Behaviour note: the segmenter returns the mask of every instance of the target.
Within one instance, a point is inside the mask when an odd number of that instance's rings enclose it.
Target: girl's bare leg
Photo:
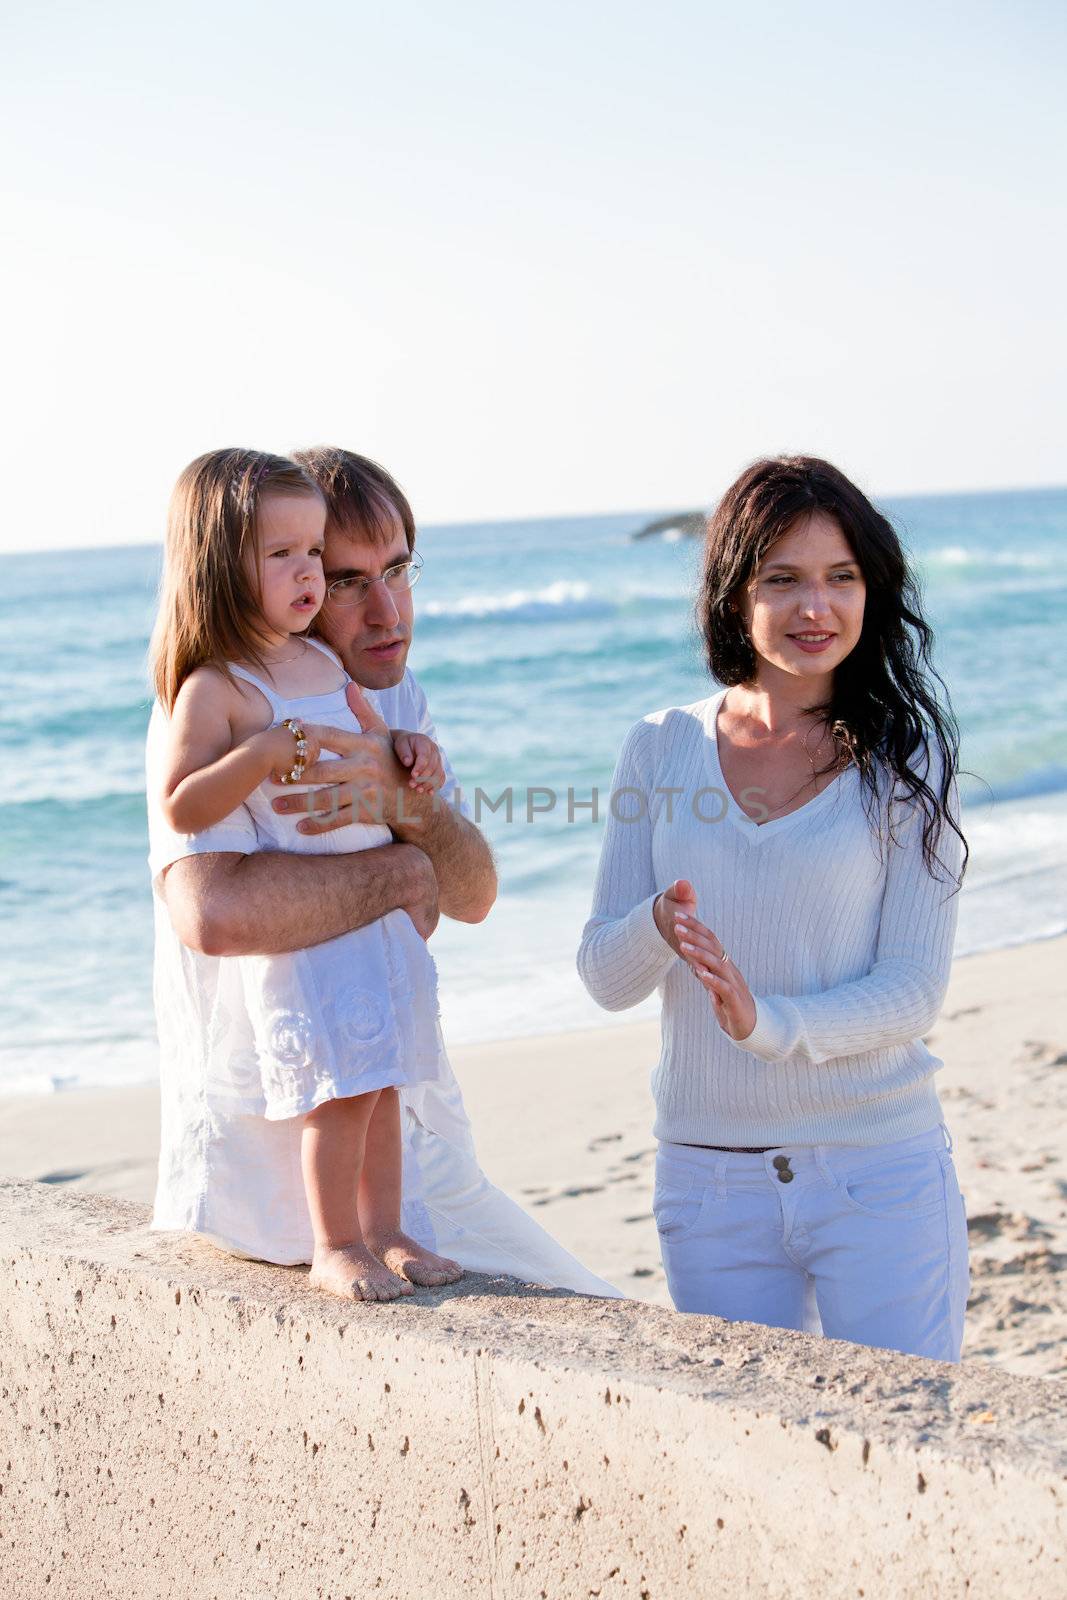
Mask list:
[[[306,1114],[301,1136],[301,1166],[315,1240],[309,1283],[346,1298],[369,1301],[387,1301],[412,1292],[411,1286],[367,1246],[360,1228],[358,1192],[366,1157],[367,1137],[380,1091],[328,1101]]]
[[[359,1217],[363,1238],[376,1257],[387,1267],[412,1283],[424,1286],[436,1286],[456,1281],[464,1274],[459,1264],[424,1248],[400,1230],[402,1183],[402,1147],[398,1096],[396,1089],[388,1088],[380,1092],[367,1129],[364,1158],[358,1193]]]

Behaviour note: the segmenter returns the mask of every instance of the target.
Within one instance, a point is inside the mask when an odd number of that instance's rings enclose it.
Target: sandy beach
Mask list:
[[[957,960],[943,1013],[926,1040],[946,1064],[937,1078],[968,1210],[972,1282],[963,1359],[992,1361],[1015,1373],[1067,1376],[1067,1153],[1062,1131],[1067,1120],[1067,936]],[[658,1023],[648,1022],[458,1048],[452,1052],[486,1171],[586,1263],[632,1297],[669,1305],[650,1208],[654,1150],[649,1074],[658,1056]],[[158,1142],[158,1092],[153,1085],[0,1100],[0,1173],[152,1202]]]

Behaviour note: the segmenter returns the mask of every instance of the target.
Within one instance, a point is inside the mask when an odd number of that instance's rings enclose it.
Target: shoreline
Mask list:
[[[488,1038],[470,1039],[448,1045],[450,1057],[455,1061],[461,1053],[487,1051],[537,1042],[560,1044],[577,1037],[594,1038],[602,1032],[613,1033],[650,1025],[658,1027],[657,1016],[633,1018],[627,1013],[606,1013],[595,1024],[551,1027],[533,1032],[495,1034]],[[156,1088],[156,1078],[147,1076],[118,1083],[72,1083],[49,1088],[35,1087],[14,1092],[0,1084],[0,1114],[25,1101],[32,1103],[66,1102],[82,1095],[126,1095]],[[960,953],[953,957],[953,973],[962,964],[1031,946],[1042,946],[1052,941],[1063,940],[1067,951],[1067,928],[1066,924],[1051,931],[1009,939],[1002,943]],[[153,1054],[158,1047],[153,1039],[145,1042],[145,1050]],[[1067,973],[1067,958],[1065,954],[1064,968]]]
[[[1067,935],[956,957],[943,1010],[926,1040],[945,1063],[936,1078],[968,1212],[972,1282],[963,1359],[989,1360],[1018,1373],[1067,1377],[1067,1156],[1060,1131],[1067,1119],[1067,1017],[1060,997],[1067,964]],[[659,1021],[652,1019],[449,1047],[485,1171],[583,1261],[632,1297],[669,1306],[651,1211],[654,1142],[649,1074],[659,1055]],[[0,1174],[152,1203],[160,1127],[158,1086],[150,1082],[118,1087],[83,1087],[0,1098]]]

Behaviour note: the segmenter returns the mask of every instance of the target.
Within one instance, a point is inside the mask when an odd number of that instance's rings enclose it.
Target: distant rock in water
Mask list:
[[[707,513],[703,511],[687,511],[661,517],[649,523],[631,535],[632,539],[637,540],[656,536],[694,538],[702,538],[706,532]]]

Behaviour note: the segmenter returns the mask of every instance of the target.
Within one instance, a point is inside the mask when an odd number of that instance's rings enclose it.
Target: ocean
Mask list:
[[[599,1011],[580,986],[573,959],[589,908],[602,826],[580,802],[608,792],[616,755],[627,729],[646,712],[712,693],[691,616],[700,545],[672,535],[633,541],[646,516],[633,514],[428,528],[419,536],[426,567],[416,593],[416,631],[410,662],[426,691],[439,734],[468,797],[513,795],[512,820],[482,803],[481,823],[498,856],[502,893],[490,918],[474,927],[443,921],[431,944],[440,970],[444,1028],[451,1043],[616,1023],[656,1014],[656,999],[620,1016]],[[150,706],[146,660],[160,560],[159,546],[6,555],[0,609],[0,740],[9,776],[0,803],[0,915],[7,1022],[0,1050],[0,1094],[152,1080],[157,1070],[151,994],[151,925],[142,747]],[[1059,659],[1067,632],[1067,489],[884,500],[919,572],[938,655],[963,731],[964,826],[973,854],[961,898],[957,954],[1005,946],[1067,930],[1067,697]],[[554,791],[559,803],[527,820],[528,789]],[[566,791],[579,803],[568,821]]]

